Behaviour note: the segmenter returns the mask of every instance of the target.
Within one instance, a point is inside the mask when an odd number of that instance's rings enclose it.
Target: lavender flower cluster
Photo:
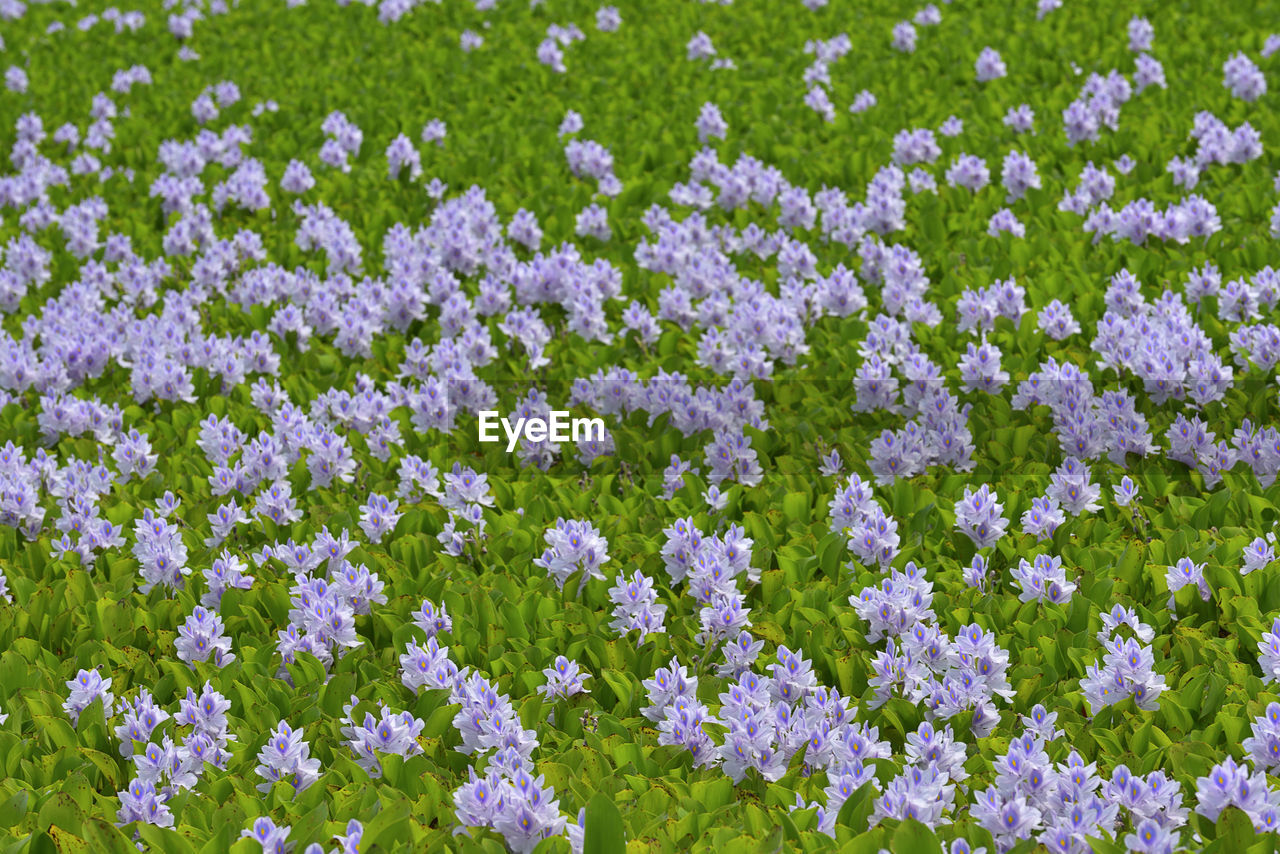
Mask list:
[[[496,175],[486,188],[467,169],[480,135],[451,100],[382,125],[340,97],[311,120],[285,97],[248,104],[253,79],[206,78],[196,36],[237,4],[183,0],[154,15],[112,8],[70,22],[85,38],[125,38],[163,26],[177,60],[122,66],[60,126],[28,44],[8,49],[0,114],[14,117],[0,204],[0,412],[8,432],[0,452],[0,612],[17,614],[55,584],[81,583],[152,621],[148,664],[179,664],[145,688],[96,643],[65,651],[63,617],[19,620],[61,656],[62,715],[87,732],[99,711],[129,774],[111,804],[117,828],[182,827],[192,804],[237,772],[266,800],[314,798],[353,766],[362,785],[387,786],[396,758],[451,771],[443,831],[495,840],[522,854],[560,837],[582,852],[588,815],[554,748],[594,749],[593,725],[630,715],[633,742],[664,747],[710,779],[795,784],[794,812],[834,839],[841,808],[861,791],[870,805],[860,832],[911,819],[945,833],[952,854],[1035,843],[1074,854],[1104,836],[1140,853],[1181,851],[1232,809],[1263,833],[1280,828],[1280,704],[1263,691],[1280,682],[1280,617],[1262,613],[1275,556],[1273,487],[1280,470],[1280,431],[1268,418],[1274,392],[1251,393],[1280,363],[1280,273],[1264,262],[1280,230],[1280,203],[1227,184],[1269,166],[1269,84],[1280,36],[1231,46],[1209,62],[1214,91],[1183,113],[1168,149],[1128,132],[1188,85],[1152,19],[1133,15],[1119,32],[1120,62],[1076,67],[1052,109],[1036,97],[1043,66],[985,32],[951,59],[982,110],[961,99],[875,134],[843,172],[790,154],[744,112],[743,85],[773,72],[712,15],[678,23],[669,59],[681,75],[716,78],[656,141],[629,135],[577,88],[608,45],[655,30],[649,16],[599,6],[592,27],[546,19],[533,0],[516,102],[554,104],[526,139],[556,186],[542,199]],[[1178,768],[1163,754],[1122,761],[1076,735],[1103,717],[1185,731],[1188,659],[1227,635],[1252,658],[1232,671],[1237,739]],[[787,119],[814,149],[905,110],[901,87],[865,88],[862,40],[830,31],[804,41]],[[567,406],[599,414],[610,429],[582,442],[523,436],[501,459],[471,445],[477,417],[541,420]],[[553,626],[507,624],[508,648],[481,649],[470,595],[516,591],[560,609]],[[902,68],[946,41],[966,11],[928,4],[872,35]],[[448,35],[466,68],[500,60],[511,31],[491,0],[474,0],[477,23]],[[263,700],[251,672],[292,702],[312,677],[347,699],[340,716]],[[294,849],[293,828],[264,813],[241,832],[268,852]],[[195,75],[153,139],[145,92],[170,84]],[[368,0],[382,29],[434,13],[418,0]],[[31,714],[58,713],[39,692],[5,698],[31,744]],[[340,853],[366,846],[364,822],[345,815],[332,836]],[[829,400],[787,401],[790,381],[828,390]],[[345,196],[411,198],[409,215]],[[1061,0],[1038,0],[1035,26],[1048,33]],[[843,374],[822,386],[805,372],[827,359]],[[22,22],[26,4],[0,0],[0,20]],[[815,23],[831,23],[826,0],[803,0]],[[293,111],[298,135],[284,142],[275,116]],[[71,37],[59,18],[32,45]],[[1035,660],[1057,669],[1057,685],[1040,686]],[[271,708],[256,732],[245,724],[254,703]],[[564,627],[587,612],[599,638]]]

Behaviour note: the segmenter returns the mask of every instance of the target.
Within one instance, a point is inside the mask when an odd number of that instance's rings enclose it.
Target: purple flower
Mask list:
[[[367,711],[362,723],[357,723],[351,711],[357,699],[353,697],[353,704],[346,707],[347,725],[340,729],[358,763],[373,777],[381,777],[381,766],[376,756],[377,752],[390,753],[408,757],[424,752],[417,739],[426,724],[408,712],[394,713],[386,706],[380,704],[380,718],[376,719]]]
[[[543,232],[539,226],[536,215],[526,209],[520,208],[513,216],[507,227],[507,234],[509,238],[521,244],[531,251],[536,251],[540,246],[543,236]],[[494,315],[500,311],[493,311]]]
[[[1267,92],[1266,77],[1256,65],[1243,53],[1238,52],[1229,58],[1223,65],[1224,85],[1234,97],[1251,102],[1255,101]]]
[[[460,825],[470,827],[482,827],[491,826],[504,800],[502,793],[505,783],[498,774],[492,771],[485,777],[478,777],[473,768],[468,768],[469,780],[458,788],[453,795],[456,819]]]
[[[1008,233],[1017,238],[1025,237],[1026,231],[1025,225],[1019,221],[1014,213],[1008,207],[999,210],[991,216],[988,223],[987,234],[993,237],[997,237],[1002,233]]]
[[[955,158],[952,164],[948,169],[945,176],[948,184],[954,187],[958,186],[977,192],[986,186],[990,181],[990,175],[989,170],[984,159],[978,156],[962,153]]]
[[[818,114],[829,123],[834,122],[835,114],[835,108],[826,90],[818,86],[814,86],[808,90],[804,98],[805,105]]]
[[[873,826],[886,818],[901,820],[908,818],[914,818],[932,826],[939,824],[953,806],[955,787],[949,783],[949,778],[933,765],[922,768],[909,768],[889,782],[884,792],[875,799],[870,821]]]
[[[1122,604],[1115,604],[1110,612],[1101,614],[1103,628],[1097,635],[1098,641],[1105,644],[1121,625],[1128,626],[1134,633],[1137,638],[1145,643],[1150,643],[1154,636],[1154,630],[1149,626],[1141,621],[1134,610],[1125,608]]]
[[[753,637],[750,632],[744,630],[739,632],[737,637],[725,643],[722,647],[724,661],[717,669],[717,675],[723,678],[741,679],[750,670],[764,646],[764,642]]]
[[[849,597],[849,602],[859,617],[869,624],[867,638],[872,643],[886,636],[895,637],[905,634],[914,626],[936,619],[931,607],[933,585],[914,564],[909,564],[904,573],[894,570],[876,587],[865,587],[858,595]]]
[[[1061,565],[1061,558],[1042,554],[1036,556],[1033,563],[1029,563],[1025,558],[1020,559],[1019,566],[1011,572],[1020,590],[1019,599],[1023,602],[1037,600],[1048,601],[1058,605],[1068,603],[1076,586],[1073,582],[1067,581]]]
[[[563,834],[566,822],[559,812],[559,804],[554,796],[554,790],[544,786],[543,777],[533,777],[524,767],[497,769],[491,767],[487,777],[477,777],[473,768],[469,772],[471,778],[452,794],[458,822],[464,827],[491,827],[503,835],[509,849],[527,854],[542,840]]]
[[[1055,340],[1062,340],[1080,331],[1080,327],[1067,305],[1058,300],[1054,299],[1042,309],[1038,315],[1038,324],[1041,330],[1049,337]]]
[[[937,143],[935,133],[927,128],[903,129],[895,134],[893,142],[893,162],[900,166],[908,166],[919,163],[933,163],[941,154],[941,150]]]
[[[977,82],[986,82],[1007,76],[1007,68],[999,53],[989,46],[983,48],[974,64]]]
[[[309,756],[310,747],[303,739],[303,730],[294,730],[282,719],[271,734],[267,742],[258,753],[258,764],[254,771],[267,782],[258,785],[258,789],[264,793],[268,793],[274,783],[282,780],[288,782],[297,794],[319,779],[320,760]]]
[[[1167,82],[1163,66],[1158,60],[1146,53],[1142,53],[1137,57],[1134,78],[1135,92],[1140,93],[1150,87],[1156,87],[1167,90]]]
[[[975,588],[981,592],[986,592],[989,568],[989,559],[979,553],[974,555],[970,565],[964,568],[962,575],[964,582],[968,587]]]
[[[447,126],[445,122],[438,118],[433,118],[426,123],[423,128],[420,135],[420,140],[425,144],[435,143],[442,148],[447,134]]]
[[[211,526],[211,536],[205,540],[205,545],[210,548],[214,548],[222,544],[232,533],[236,527],[248,521],[243,509],[239,507],[233,498],[225,504],[220,505],[216,511],[206,516]]]
[[[375,493],[370,493],[368,500],[360,509],[360,519],[359,526],[372,543],[379,543],[387,533],[391,532],[403,514],[396,512],[400,502]]]
[[[1003,123],[1017,133],[1028,133],[1034,126],[1034,112],[1028,104],[1024,103],[1008,109],[1003,119]]]
[[[715,57],[716,51],[711,39],[704,31],[698,31],[686,45],[686,53],[688,61],[696,61]]]
[[[571,109],[566,111],[557,131],[559,137],[571,135],[582,130],[584,126],[583,117],[576,111]]]
[[[1198,588],[1202,600],[1207,601],[1211,598],[1211,591],[1207,581],[1203,575],[1205,564],[1196,564],[1188,557],[1183,557],[1175,564],[1167,568],[1166,580],[1170,593],[1168,605],[1170,610],[1175,610],[1174,594],[1185,586],[1194,585]]]
[[[451,470],[443,474],[443,494],[440,499],[441,506],[456,513],[462,513],[470,506],[485,507],[492,507],[495,502],[488,483],[488,476],[456,462]]]
[[[152,732],[162,723],[170,718],[170,714],[156,705],[149,691],[142,688],[132,702],[122,700],[119,710],[123,718],[122,722],[114,727],[116,738],[121,742],[119,750],[122,756],[129,757],[134,753],[134,742],[146,743],[150,741]]]
[[[1094,710],[1119,703],[1132,695],[1139,709],[1152,710],[1158,707],[1158,697],[1166,688],[1164,677],[1155,672],[1153,655],[1150,647],[1133,638],[1126,639],[1113,635],[1106,642],[1102,666],[1088,664],[1085,677],[1079,682],[1086,698]]]
[[[254,821],[251,828],[241,832],[241,838],[248,837],[260,843],[263,852],[270,852],[270,854],[286,854],[293,849],[293,843],[288,842],[288,837],[292,826],[277,826],[269,816],[262,816]]]
[[[154,782],[135,778],[126,790],[117,793],[121,803],[117,815],[117,820],[122,825],[140,821],[162,827],[172,827],[174,823],[174,816],[165,802],[167,798],[158,792]]]
[[[640,710],[645,717],[657,723],[659,731],[658,742],[663,745],[674,745],[684,747],[693,755],[695,766],[705,766],[715,762],[715,746],[703,728],[704,724],[717,722],[705,705],[697,700],[697,678],[688,676],[686,668],[673,659],[668,668],[658,668],[653,678],[642,683],[648,692],[650,705]]]
[[[1263,672],[1263,683],[1280,682],[1280,617],[1274,620],[1270,631],[1263,633],[1258,645],[1259,653],[1259,665]]]
[[[710,511],[721,511],[728,505],[728,494],[721,491],[717,485],[712,484],[702,494],[703,499],[707,504]]]
[[[937,182],[933,175],[920,168],[916,168],[911,171],[908,176],[908,181],[913,194],[918,194],[922,192],[937,192]]]
[[[849,112],[856,114],[864,112],[875,106],[877,102],[876,96],[868,90],[862,89],[855,97],[849,108]]]
[[[1254,823],[1256,830],[1266,830],[1263,813],[1267,811],[1274,813],[1277,796],[1269,787],[1266,774],[1262,771],[1251,773],[1248,765],[1238,765],[1229,755],[1223,762],[1213,767],[1207,776],[1197,778],[1196,801],[1196,813],[1215,823],[1222,811],[1229,807],[1235,807],[1246,813]]]
[[[583,679],[592,678],[589,674],[581,672],[578,663],[559,654],[551,667],[545,668],[542,672],[548,681],[537,689],[545,699],[566,699],[580,693],[589,693],[589,689],[584,686]]]
[[[601,6],[596,13],[596,26],[599,31],[604,32],[615,32],[619,27],[621,23],[621,17],[617,8],[613,6]]]
[[[116,463],[120,476],[119,483],[126,483],[134,476],[145,480],[154,470],[159,456],[152,452],[152,447],[147,436],[135,429],[131,429],[120,438],[112,452],[112,456]]]
[[[1058,712],[1048,712],[1044,705],[1038,703],[1032,707],[1030,715],[1020,717],[1026,730],[1047,741],[1052,741],[1064,735],[1064,731],[1055,728]]]
[[[96,668],[89,670],[81,669],[75,678],[65,683],[71,692],[62,707],[70,717],[73,726],[77,725],[80,714],[97,699],[102,701],[104,717],[108,718],[113,714],[114,696],[110,691],[112,678],[103,679]]]
[[[829,529],[834,533],[845,533],[858,524],[871,513],[875,503],[870,486],[856,473],[851,473],[845,485],[837,490],[828,505],[830,516]]]
[[[1002,164],[1001,181],[1007,192],[1006,202],[1011,203],[1020,199],[1025,195],[1026,190],[1041,187],[1041,179],[1038,173],[1036,162],[1023,152],[1012,150],[1006,154]]]
[[[1245,575],[1251,572],[1263,569],[1275,560],[1275,554],[1274,545],[1275,537],[1274,533],[1269,533],[1266,539],[1258,537],[1243,549],[1242,558],[1244,563],[1240,569],[1240,574]]]
[[[1280,767],[1280,703],[1271,702],[1267,706],[1264,715],[1256,717],[1253,723],[1250,736],[1242,741],[1241,745],[1247,752],[1257,767],[1271,773]]]
[[[518,769],[499,784],[503,791],[500,808],[493,817],[491,826],[502,834],[509,848],[520,854],[528,854],[544,839],[562,834],[567,820],[560,812],[558,802],[554,797],[554,789],[545,786],[542,776],[534,777],[524,769]]]
[[[718,106],[711,102],[705,102],[701,108],[695,125],[700,142],[704,143],[713,138],[724,139],[728,129],[727,123],[723,117]]]
[[[640,635],[637,641],[637,646],[643,643],[648,634],[665,632],[663,623],[667,608],[667,604],[659,604],[652,580],[637,571],[629,579],[620,574],[609,592],[610,598],[614,604],[613,617],[610,628],[622,634],[639,629]]]
[[[881,569],[887,568],[898,554],[900,541],[897,522],[892,516],[888,516],[878,505],[874,505],[849,531],[848,546],[865,566],[877,562]]]
[[[1101,492],[1101,487],[1091,482],[1089,466],[1073,456],[1068,456],[1051,476],[1051,482],[1046,492],[1048,496],[1056,500],[1066,513],[1078,516],[1083,512],[1095,512],[1101,507],[1097,502]]]
[[[1133,502],[1139,498],[1137,487],[1130,476],[1125,475],[1119,483],[1113,485],[1113,492],[1117,506],[1128,506]]]
[[[580,587],[585,587],[588,578],[604,580],[600,567],[609,561],[608,542],[591,523],[581,520],[567,520],[558,517],[555,525],[543,534],[548,547],[532,564],[546,570],[560,589],[574,573],[581,572]]]
[[[721,430],[714,433],[713,441],[704,446],[704,458],[709,468],[707,476],[712,483],[719,485],[728,480],[735,481],[746,486],[754,486],[763,479],[763,471],[759,465],[757,452],[751,448],[752,439],[748,435]]]
[[[1146,18],[1135,16],[1128,22],[1127,31],[1129,39],[1129,50],[1138,53],[1150,51],[1154,38],[1154,28]]]
[[[939,24],[942,20],[940,11],[935,4],[930,3],[919,10],[913,18],[913,22],[920,26],[931,26]]]
[[[6,88],[10,91],[21,95],[27,91],[29,84],[29,79],[27,74],[21,67],[15,66],[9,66],[6,70],[4,76],[4,83]]]
[[[883,409],[892,413],[898,410],[898,380],[892,375],[892,364],[873,353],[856,371],[853,381],[857,397],[850,408],[855,412],[872,412]]]
[[[1178,847],[1180,836],[1176,828],[1163,826],[1155,819],[1145,818],[1136,824],[1134,832],[1125,835],[1124,842],[1127,849],[1138,854],[1172,854]]]
[[[198,605],[188,617],[184,625],[178,628],[178,636],[175,640],[175,646],[179,658],[194,668],[195,661],[208,661],[212,655],[214,665],[221,668],[235,659],[235,655],[230,652],[231,640],[223,635],[223,626],[221,618],[217,613]]]
[[[435,637],[439,632],[452,632],[452,620],[444,604],[437,606],[430,600],[424,599],[420,609],[413,613],[413,624],[423,630],[429,639]]]
[[[965,391],[982,391],[992,395],[998,393],[1009,380],[1009,374],[1001,369],[1001,352],[996,346],[988,342],[984,336],[980,345],[968,344],[966,354],[961,357],[959,364],[962,386]]]
[[[686,667],[681,665],[673,658],[668,667],[659,667],[652,678],[642,683],[647,692],[650,705],[640,710],[641,714],[651,721],[657,722],[663,719],[667,707],[680,698],[688,700],[696,697],[698,676],[689,676]]]
[[[422,175],[421,157],[409,138],[403,133],[396,136],[385,151],[388,162],[388,176],[392,181],[397,180],[401,172],[407,168],[410,181],[417,181]]]
[[[405,687],[416,693],[420,688],[433,689],[452,689],[456,683],[459,673],[458,667],[448,656],[448,647],[441,647],[435,636],[430,635],[425,647],[411,641],[406,646],[406,652],[400,656],[401,680]]]
[[[1029,839],[1041,820],[1042,812],[1028,803],[1025,797],[1019,794],[1006,793],[993,784],[976,796],[970,812],[980,825],[990,832],[1000,850],[1006,850],[1022,839]]]
[[[997,500],[998,496],[987,484],[983,484],[976,492],[966,486],[963,498],[955,504],[955,527],[969,537],[978,549],[984,549],[992,546],[1003,536],[1009,521],[1002,516],[1003,506]]]
[[[347,825],[345,834],[335,834],[333,840],[338,843],[338,847],[330,850],[329,854],[358,854],[360,844],[363,834],[363,828],[359,820],[351,819]],[[324,854],[324,848],[318,843],[312,843],[305,849],[304,854]]]
[[[830,453],[821,458],[819,473],[825,477],[838,477],[842,471],[843,463],[840,455],[838,449],[832,448]]]
[[[917,40],[917,31],[911,22],[903,20],[895,24],[892,31],[891,47],[895,50],[905,53],[913,53],[915,49]]]
[[[575,234],[581,237],[592,237],[603,242],[608,242],[612,236],[612,232],[608,222],[608,211],[597,203],[591,203],[577,214],[575,221]]]

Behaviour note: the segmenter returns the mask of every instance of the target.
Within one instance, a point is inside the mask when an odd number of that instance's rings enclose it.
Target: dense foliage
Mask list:
[[[740,851],[1274,851],[1280,803],[1280,595],[1275,560],[1280,274],[1279,94],[1280,18],[1248,3],[960,2],[938,5],[832,0],[534,0],[171,0],[138,8],[0,0],[0,126],[8,156],[0,184],[0,851]],[[568,439],[519,431],[556,411],[604,425]],[[505,422],[496,442],[481,441],[490,412]]]

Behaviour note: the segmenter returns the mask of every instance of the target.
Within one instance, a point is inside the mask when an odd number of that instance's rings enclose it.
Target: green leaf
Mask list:
[[[615,713],[621,716],[630,710],[633,690],[631,683],[626,680],[625,676],[614,670],[606,669],[600,671],[601,678],[612,691],[618,702]]]
[[[873,811],[876,788],[871,782],[862,786],[849,797],[841,807],[836,820],[837,827],[843,827],[857,835],[865,832],[869,826],[869,819]]]
[[[1277,845],[1277,837],[1275,833],[1265,833],[1261,841],[1256,842],[1247,849],[1247,854],[1275,854]]]
[[[1227,852],[1244,852],[1255,840],[1256,836],[1252,819],[1237,807],[1228,807],[1220,815],[1215,825],[1215,838],[1212,844],[1206,848],[1206,852],[1212,851],[1216,854],[1227,854]]]
[[[797,524],[809,521],[810,513],[808,496],[800,492],[790,492],[783,497],[782,502],[783,515],[788,521]]]
[[[132,854],[136,851],[128,837],[118,828],[108,821],[94,818],[86,822],[83,828],[85,841],[90,844],[95,854]]]
[[[602,792],[597,792],[589,801],[586,808],[583,854],[625,854],[626,848],[622,817],[620,812],[612,800]]]
[[[532,854],[568,854],[571,850],[567,839],[563,835],[549,837],[539,842],[532,852]]]
[[[936,835],[926,826],[914,819],[909,818],[904,820],[894,832],[891,838],[890,849],[893,854],[942,854],[942,846]]]
[[[383,801],[378,812],[365,826],[365,833],[362,839],[362,847],[371,848],[376,844],[387,850],[398,850],[398,845],[408,838],[408,829],[410,810],[410,803],[402,796],[394,796],[393,800]]]
[[[1095,854],[1127,854],[1127,849],[1125,845],[1120,842],[1095,836],[1089,836],[1088,842]],[[1119,834],[1123,836],[1123,830]]]
[[[16,826],[27,812],[29,800],[29,794],[27,790],[23,789],[17,792],[0,805],[0,827],[11,827]]]
[[[39,826],[46,828],[56,826],[71,833],[78,834],[85,817],[84,813],[71,795],[63,792],[56,792],[49,796],[40,809],[38,818]]]
[[[139,822],[135,825],[143,841],[154,846],[156,850],[178,854],[197,854],[188,840],[172,829],[166,829],[150,824]]]

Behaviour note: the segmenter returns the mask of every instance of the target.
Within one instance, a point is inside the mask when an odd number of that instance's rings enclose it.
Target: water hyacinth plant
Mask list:
[[[651,0],[647,3],[204,0],[63,4],[0,0],[0,851],[401,852],[847,851],[1258,852],[1274,849],[1280,818],[1280,600],[1273,531],[1280,518],[1280,262],[1280,25],[1262,5],[1193,1],[1135,10],[1095,2],[859,4],[838,0]]]

